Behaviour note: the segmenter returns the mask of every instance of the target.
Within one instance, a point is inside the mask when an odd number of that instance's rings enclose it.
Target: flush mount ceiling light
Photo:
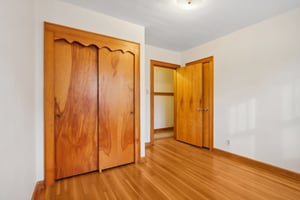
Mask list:
[[[193,9],[199,6],[200,3],[201,5],[202,0],[176,0],[177,5],[181,8],[184,9]]]

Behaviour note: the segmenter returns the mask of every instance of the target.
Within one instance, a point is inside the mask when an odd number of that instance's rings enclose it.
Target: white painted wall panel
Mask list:
[[[214,143],[215,147],[287,169],[300,172],[300,58],[300,8],[269,19],[190,50],[183,53],[183,63],[213,55],[215,60],[215,77],[214,81],[215,87],[215,109],[214,118],[215,132]],[[227,145],[227,140],[230,140],[230,145]]]
[[[174,92],[174,70],[167,68],[158,67],[154,67],[154,92]]]
[[[36,179],[35,150],[35,87],[34,44],[35,40],[34,23],[34,0],[11,0],[9,1],[1,2],[0,11],[0,22],[1,26],[0,37],[0,89],[1,93],[0,102],[0,156],[1,160],[0,169],[0,199],[7,200],[30,199],[33,191]]]
[[[154,99],[154,129],[164,128],[173,127],[174,125],[174,97],[172,96],[155,96]]]
[[[154,96],[154,129],[173,127],[174,125],[174,97],[172,96]],[[174,70],[167,68],[158,67],[154,67],[154,92],[166,92],[173,93],[174,91]]]

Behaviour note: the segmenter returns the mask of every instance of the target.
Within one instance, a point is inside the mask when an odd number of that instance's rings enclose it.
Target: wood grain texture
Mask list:
[[[151,60],[150,63],[150,143],[153,144],[154,144],[154,96],[158,93],[154,92],[154,67],[159,67],[173,69],[174,71],[174,79],[175,81],[176,73],[176,69],[180,67],[180,65],[164,62],[155,60]],[[174,81],[174,90],[176,90],[175,83]],[[174,119],[175,119],[176,112],[175,114],[174,112]],[[174,104],[174,110],[175,112],[175,103]],[[176,103],[175,99],[174,97],[174,103],[175,101]],[[175,120],[174,122],[174,127],[175,125]]]
[[[209,62],[212,63],[214,59],[214,57],[212,56],[204,58],[196,60],[195,60],[191,62],[186,63],[186,66],[191,65],[197,64],[200,63],[205,63]]]
[[[154,96],[174,96],[174,92],[154,92]]]
[[[116,199],[176,199],[210,199],[233,200],[237,199],[262,200],[268,200],[272,199],[283,200],[295,200],[300,198],[300,180],[296,177],[287,177],[283,175],[277,174],[272,171],[259,168],[242,163],[236,160],[232,160],[226,157],[170,139],[156,141],[155,144],[146,149],[146,157],[143,163],[129,165],[105,171],[102,173],[92,173],[58,181],[52,186],[46,189],[39,199],[44,200],[61,199],[59,200],[78,199],[101,199],[105,200]]]
[[[157,133],[167,132],[171,132],[174,131],[174,127],[164,127],[166,128],[162,128],[154,129],[154,133],[156,134]]]
[[[45,188],[45,182],[43,181],[38,181],[35,186],[31,199],[32,200],[37,200],[42,196],[43,196]]]
[[[224,157],[233,161],[234,161],[245,164],[252,167],[258,168],[267,172],[271,172],[285,177],[289,179],[293,179],[298,180],[300,181],[300,174],[295,172],[291,171],[275,166],[265,163],[255,160],[229,152],[219,149],[215,148],[213,150],[214,155],[215,154]]]
[[[44,133],[45,149],[45,182],[46,186],[52,185],[55,181],[55,133],[54,129],[55,119],[55,103],[54,88],[55,84],[54,77],[55,69],[54,71],[55,55],[55,41],[63,40],[69,43],[76,43],[86,47],[94,47],[99,49],[104,48],[110,49],[110,51],[120,51],[120,52],[133,55],[134,81],[134,161],[139,163],[140,155],[140,81],[140,45],[137,43],[93,33],[72,28],[51,23],[45,22],[44,25],[44,89],[44,119],[45,129]],[[66,103],[66,98],[61,98],[59,103],[63,105]],[[68,76],[65,80],[62,75],[59,79],[63,82],[68,82]],[[62,87],[62,89],[58,91],[60,93],[66,90],[66,87]],[[66,70],[67,75],[69,70]]]
[[[212,151],[214,147],[214,57],[209,57],[209,73],[208,71],[209,77],[209,83],[208,81],[209,87],[209,100],[208,98],[209,103],[208,107],[209,109],[208,115],[207,117],[209,121],[209,147],[210,151]]]
[[[44,164],[45,182],[46,185],[53,185],[55,178],[55,153],[54,120],[54,63],[54,40],[53,42],[54,32],[48,31],[45,27],[44,36],[44,93],[44,147],[45,151],[44,152],[45,160]]]
[[[55,142],[56,146],[55,150],[56,160],[56,179],[63,178],[93,171],[98,170],[98,148],[97,115],[97,59],[97,48],[94,46],[85,47],[77,43],[70,44],[64,40],[59,40],[55,42],[55,126]]]
[[[213,137],[214,133],[213,129],[214,115],[214,59],[212,55],[211,57],[209,57],[194,61],[186,64],[188,66],[202,63],[203,65],[203,108],[208,108],[208,111],[203,112],[203,147],[209,148],[212,152],[214,146],[213,143]]]
[[[210,100],[211,96],[210,91],[211,93],[210,87],[211,89],[210,80],[211,76],[210,75],[210,63],[208,62],[204,63],[203,64],[203,108],[208,108],[208,111],[204,111],[203,114],[203,147],[210,148],[210,132],[211,134],[210,125],[210,114],[211,110],[210,106],[211,104]]]
[[[139,163],[140,161],[141,147],[140,140],[141,142],[140,133],[140,123],[141,125],[140,116],[140,111],[141,113],[140,106],[140,61],[140,56],[139,51],[138,52],[135,52],[134,57],[134,134],[134,145],[135,151],[134,149],[135,154],[134,155],[135,159],[135,163]],[[139,46],[138,45],[138,50],[139,50]]]
[[[177,138],[177,70],[174,70],[174,77],[173,75],[174,81],[173,79],[174,85],[174,138]]]
[[[153,145],[154,143],[154,73],[155,61],[151,60],[150,63],[150,144]]]
[[[124,53],[120,51],[110,51],[107,47],[99,50],[99,165],[101,170],[134,162],[134,111],[134,56],[129,53]]]
[[[150,65],[154,67],[159,67],[172,69],[174,70],[180,67],[180,65],[166,62],[155,60],[150,60]]]
[[[108,36],[90,32],[70,27],[60,25],[47,22],[45,22],[45,28],[47,31],[54,32],[54,40],[64,39],[68,41],[69,43],[76,42],[80,42],[83,46],[87,46],[94,45],[100,48],[105,47],[109,48],[112,50],[120,50],[124,52],[130,52],[135,55],[139,56],[140,46],[139,44],[134,42]]]
[[[177,69],[176,94],[176,129],[176,139],[181,141],[201,147],[203,144],[203,112],[198,110],[199,108],[203,108],[203,90],[202,63],[197,64],[184,67]]]

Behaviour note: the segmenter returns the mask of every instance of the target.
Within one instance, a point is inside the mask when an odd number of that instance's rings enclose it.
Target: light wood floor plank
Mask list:
[[[104,171],[101,173],[96,172],[57,181],[54,186],[49,187],[43,191],[40,199],[54,200],[94,200],[101,199],[113,200],[138,199],[149,200],[153,199],[157,200],[164,199],[216,199],[225,200],[244,199],[255,200],[272,199],[293,200],[300,199],[300,180],[280,175],[233,160],[221,156],[209,151],[178,142],[173,139],[164,139],[156,141],[154,146],[147,148],[145,162],[138,164],[132,164]]]

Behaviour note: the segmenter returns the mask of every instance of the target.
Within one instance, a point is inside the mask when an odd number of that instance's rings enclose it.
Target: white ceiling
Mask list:
[[[145,27],[145,34],[146,44],[180,52],[192,48],[247,26],[258,22],[296,7],[300,6],[300,0],[203,0],[200,6],[194,9],[188,10],[180,9],[176,3],[176,0],[62,0],[70,3],[128,21]]]

